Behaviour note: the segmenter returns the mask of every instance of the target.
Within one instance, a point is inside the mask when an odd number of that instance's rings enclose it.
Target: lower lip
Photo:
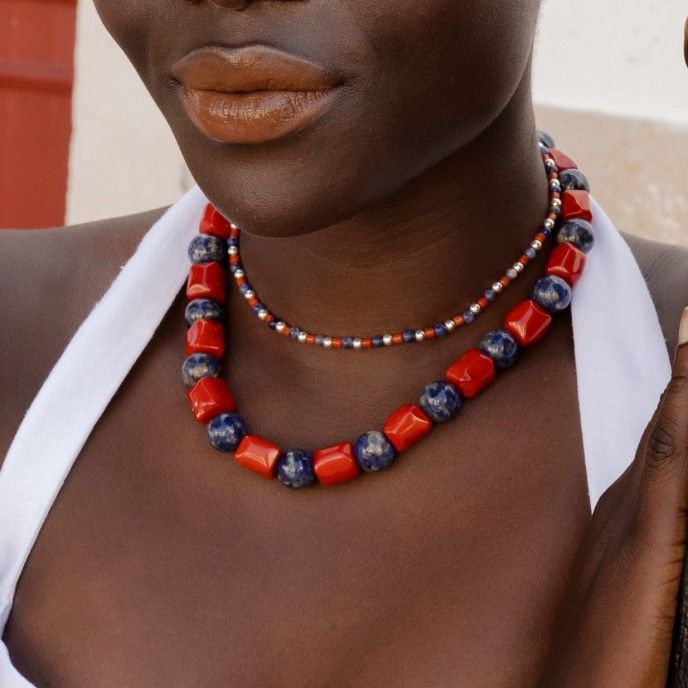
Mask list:
[[[331,103],[334,89],[311,91],[266,91],[225,93],[216,91],[199,90],[183,86],[180,91],[183,105],[187,113],[197,128],[208,137],[218,142],[231,143],[259,143],[276,139],[303,128],[321,117]]]

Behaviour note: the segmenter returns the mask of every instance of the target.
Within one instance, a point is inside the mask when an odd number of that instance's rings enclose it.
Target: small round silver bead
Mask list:
[[[510,280],[514,280],[518,276],[518,272],[511,267],[511,268],[507,269],[505,274]]]
[[[417,330],[415,333],[415,337],[416,341],[420,342],[424,340],[425,338],[425,333],[421,330]]]
[[[388,334],[384,334],[386,335],[383,335],[383,342],[384,346],[391,346],[393,343],[393,339],[392,335]]]
[[[562,204],[562,203],[561,199],[557,198],[553,199],[552,198],[551,205],[553,207],[560,208]]]
[[[453,332],[456,327],[454,321],[450,319],[445,321],[444,325],[448,332]]]
[[[501,293],[503,290],[503,286],[501,282],[497,281],[498,282],[493,283],[491,287],[493,291],[497,293]]]
[[[255,296],[255,294],[253,290],[250,289],[244,292],[244,297],[247,299],[249,299]]]
[[[229,246],[227,250],[228,255],[233,256],[238,254],[238,247],[234,246]]]
[[[259,319],[264,320],[268,315],[268,311],[265,309],[260,309],[257,313]]]
[[[307,333],[303,331],[300,331],[298,335],[298,341],[301,343],[305,343],[307,339]]]
[[[514,270],[516,270],[517,273],[521,273],[524,269],[525,266],[519,261],[516,261],[512,266]]]
[[[362,347],[362,339],[358,338],[354,338],[353,341],[353,348],[356,349],[361,349]]]
[[[559,192],[560,190],[561,192],[561,183],[557,180],[554,180],[550,181],[550,190]]]
[[[470,305],[469,309],[472,313],[476,315],[480,313],[482,309],[480,305],[476,303],[474,303]]]
[[[539,251],[542,247],[542,243],[540,240],[536,239],[531,242],[531,247],[537,251]]]
[[[543,222],[543,225],[546,229],[553,230],[555,226],[555,222],[552,219],[548,218]]]
[[[244,277],[245,274],[243,270],[241,269],[237,269],[233,274],[235,278],[239,278]]]
[[[331,348],[332,344],[332,337],[328,336],[325,336],[323,340],[323,347],[326,348]]]
[[[275,325],[275,330],[280,333],[285,329],[286,325],[287,324],[282,321],[278,321]]]

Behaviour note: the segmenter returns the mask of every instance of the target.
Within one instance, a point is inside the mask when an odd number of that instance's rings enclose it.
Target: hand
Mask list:
[[[556,632],[538,688],[665,688],[679,591],[685,553],[688,504],[688,306],[683,312],[670,380],[642,437],[632,464],[602,497],[596,508],[570,578],[570,587],[555,626]]]

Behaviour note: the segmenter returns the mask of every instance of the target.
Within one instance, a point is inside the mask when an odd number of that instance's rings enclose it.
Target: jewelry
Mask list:
[[[570,306],[573,288],[583,272],[587,254],[594,245],[590,184],[574,162],[557,148],[548,133],[536,133],[550,183],[550,213],[529,248],[538,252],[556,228],[556,246],[551,249],[544,274],[534,285],[531,298],[515,305],[505,315],[502,328],[485,332],[477,348],[470,348],[445,371],[444,377],[426,385],[417,403],[404,404],[387,417],[381,430],[370,430],[352,442],[343,442],[311,452],[304,449],[283,450],[276,444],[257,435],[249,434],[222,373],[221,360],[225,352],[223,318],[228,272],[232,272],[240,287],[247,284],[239,259],[239,229],[209,204],[200,223],[200,234],[189,243],[191,265],[185,291],[189,302],[185,311],[187,357],[182,364],[182,375],[193,414],[198,422],[205,424],[211,445],[219,451],[233,453],[237,463],[266,478],[277,478],[289,488],[300,488],[316,482],[330,486],[348,481],[364,472],[375,472],[389,467],[397,457],[425,437],[436,424],[445,422],[456,416],[465,399],[473,398],[520,358],[521,350],[543,339],[555,316]],[[531,256],[525,253],[499,283],[505,288],[524,268]],[[252,309],[260,305],[250,287],[242,291]],[[329,338],[329,346],[345,348],[344,338]],[[377,347],[372,338],[360,338],[360,348]],[[282,328],[273,329],[291,338],[286,322]],[[414,341],[445,336],[428,327],[435,333]],[[272,324],[277,319],[269,313],[263,319]],[[327,346],[312,339],[309,343]]]

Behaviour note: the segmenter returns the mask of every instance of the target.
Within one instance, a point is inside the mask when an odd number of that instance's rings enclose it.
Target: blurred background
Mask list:
[[[169,204],[178,198],[193,182],[165,122],[121,52],[101,26],[91,0],[0,0],[0,227],[49,227],[123,215]],[[621,230],[688,246],[688,73],[682,57],[683,27],[688,7],[686,0],[544,0],[536,47],[534,85],[539,127],[549,131],[590,177],[594,193]]]

